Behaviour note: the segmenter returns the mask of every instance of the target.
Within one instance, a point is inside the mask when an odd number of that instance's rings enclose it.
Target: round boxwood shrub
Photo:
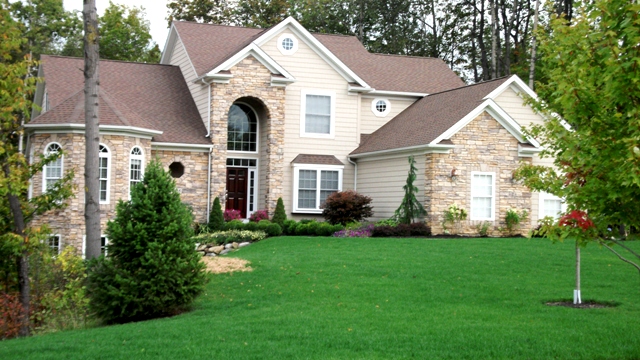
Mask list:
[[[243,230],[245,225],[241,220],[231,220],[225,224],[224,230]]]
[[[270,223],[266,228],[266,233],[271,237],[276,236],[280,236],[282,233],[282,229],[279,224],[274,223]]]
[[[244,229],[250,231],[255,231],[259,230],[259,226],[257,222],[250,222],[244,225]]]
[[[297,224],[298,223],[294,220],[285,220],[283,223],[283,228],[282,228],[284,236],[285,235],[295,235],[295,231]]]
[[[334,226],[326,222],[321,222],[316,228],[315,235],[320,236],[331,236],[336,231],[333,231]]]
[[[87,292],[91,295],[90,308],[107,323],[136,321],[177,314],[185,310],[203,290],[206,280],[205,265],[200,260],[200,256],[195,250],[192,226],[193,216],[187,207],[182,203],[174,182],[169,173],[165,172],[160,163],[153,161],[147,166],[142,183],[133,187],[130,202],[119,201],[116,207],[116,215],[113,221],[108,221],[106,231],[109,241],[107,256],[92,260],[89,264]]]

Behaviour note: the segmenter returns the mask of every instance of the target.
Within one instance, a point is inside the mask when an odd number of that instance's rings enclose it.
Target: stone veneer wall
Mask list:
[[[224,196],[226,188],[227,130],[227,119],[228,111],[232,104],[240,98],[249,97],[257,99],[264,105],[267,115],[266,127],[260,131],[265,131],[267,140],[266,154],[260,154],[260,160],[266,162],[266,174],[261,174],[260,179],[265,178],[266,183],[263,201],[259,200],[257,204],[258,209],[266,208],[271,216],[274,211],[278,197],[282,197],[284,174],[283,166],[284,148],[284,122],[285,88],[271,86],[271,72],[253,57],[249,56],[230,69],[233,77],[228,84],[213,83],[211,91],[211,138],[214,148],[212,162],[212,199],[218,196]]]
[[[188,204],[192,209],[195,221],[200,223],[207,222],[207,194],[208,152],[193,152],[179,151],[153,150],[152,155],[154,159],[159,159],[165,170],[169,171],[169,166],[174,162],[180,162],[184,167],[184,174],[179,178],[175,178],[176,185],[181,195],[182,202]]]
[[[52,234],[60,234],[63,246],[72,245],[81,252],[84,233],[84,169],[85,157],[84,134],[39,134],[31,137],[32,149],[31,154],[35,157],[44,152],[46,146],[53,141],[60,144],[65,153],[63,161],[63,172],[74,170],[73,186],[76,196],[68,200],[68,206],[63,209],[49,212],[42,216],[37,217],[32,221],[31,225],[36,227],[46,223],[51,229]],[[101,230],[104,234],[107,221],[115,216],[115,209],[118,199],[128,199],[129,185],[129,162],[131,149],[135,146],[141,147],[145,157],[145,162],[149,162],[151,153],[150,140],[118,135],[100,135],[100,143],[108,146],[110,153],[110,184],[109,203],[100,205],[101,217]],[[32,192],[33,196],[42,194],[42,185],[43,177],[41,173],[32,178]]]
[[[476,226],[484,221],[470,221],[471,183],[471,171],[495,172],[495,217],[489,235],[502,235],[496,228],[505,226],[504,218],[508,208],[525,209],[531,214],[531,192],[522,184],[513,184],[511,180],[513,171],[518,167],[521,160],[530,161],[530,158],[522,158],[518,156],[518,140],[514,137],[492,117],[484,111],[450,139],[458,146],[447,154],[430,154],[426,155],[425,184],[425,208],[428,213],[427,222],[431,227],[434,234],[440,234],[444,232],[442,225],[443,213],[451,204],[456,203],[468,212],[468,219],[461,224],[461,228],[449,232],[475,236],[478,232]],[[525,234],[532,226],[529,220],[521,226],[520,231]],[[452,181],[449,175],[455,166],[458,180]]]

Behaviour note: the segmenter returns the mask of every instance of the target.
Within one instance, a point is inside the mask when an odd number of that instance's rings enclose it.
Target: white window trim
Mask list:
[[[58,253],[56,254],[60,254],[62,250],[63,245],[62,240],[62,236],[59,234],[49,234],[47,239],[46,239],[48,247],[49,246],[48,242],[50,237],[58,237]]]
[[[47,178],[46,176],[48,164],[43,167],[42,189],[42,193],[45,193],[47,190]],[[57,142],[51,142],[46,145],[45,150],[45,155],[49,154],[48,153],[48,148],[53,144],[57,145],[60,149],[61,150],[62,150],[62,146]],[[60,159],[61,165],[61,176],[58,180],[62,179],[64,172],[64,155],[63,155],[58,159]]]
[[[478,220],[483,221],[495,221],[496,205],[495,207],[496,193],[496,176],[495,172],[485,172],[471,171],[470,192],[470,207],[469,211],[470,215],[470,220],[474,221]],[[489,218],[479,217],[474,217],[473,209],[474,187],[474,182],[473,180],[475,175],[490,175],[492,178],[491,210],[491,215]]]
[[[336,97],[336,93],[332,91],[320,90],[301,90],[300,115],[300,137],[306,137],[315,138],[334,139],[335,137],[335,121]],[[306,118],[306,99],[307,95],[330,96],[330,130],[329,134],[309,133],[305,132]]]
[[[303,164],[294,164],[294,175],[293,198],[293,212],[296,213],[321,214],[324,210],[319,208],[320,192],[321,191],[320,186],[321,180],[320,171],[338,171],[338,191],[342,191],[343,183],[343,172],[344,166],[336,165],[325,165]],[[316,209],[300,208],[298,206],[299,174],[300,170],[312,170],[317,172],[316,183]]]
[[[386,117],[389,113],[391,109],[391,104],[389,100],[385,98],[376,98],[372,100],[371,105],[371,110],[376,117]],[[380,100],[381,101],[385,102],[386,106],[386,108],[384,112],[379,112],[377,109],[377,104]]]
[[[86,258],[85,253],[86,255],[86,235],[83,235],[82,250],[82,259],[84,259]],[[109,243],[108,237],[104,234],[103,234],[99,237],[104,238],[105,238],[105,247],[107,247]],[[105,257],[107,254],[107,249],[105,249]]]
[[[560,200],[561,202],[561,212],[566,212],[566,204],[561,198],[549,193],[545,192],[539,192],[539,200],[538,217],[539,221],[545,217],[544,212],[544,200]],[[559,219],[559,216],[556,216],[555,219]]]
[[[286,55],[292,55],[296,53],[298,49],[298,41],[297,39],[293,34],[289,33],[284,33],[278,38],[277,43],[277,47],[281,54]],[[293,45],[291,49],[285,49],[282,44],[283,40],[287,38],[291,38]]]
[[[145,165],[144,158],[144,151],[142,147],[137,145],[132,147],[129,153],[130,156],[129,161],[129,199],[131,199],[131,172],[132,160],[141,160],[141,165],[140,170],[141,174],[140,181],[142,181],[142,179],[144,172]],[[135,148],[136,148],[140,149],[141,155],[133,155],[131,154]]]
[[[247,151],[229,150],[227,147],[227,152],[230,154],[240,155],[243,154],[249,154],[254,155],[260,152],[260,119],[257,112],[254,107],[244,102],[235,102],[231,105],[241,104],[250,108],[253,112],[256,118],[256,151]],[[227,132],[228,130],[228,111],[227,113]],[[239,156],[234,156],[237,157]]]
[[[107,184],[106,189],[107,187],[106,196],[106,200],[101,200],[99,194],[99,204],[109,204],[110,196],[111,170],[112,166],[111,155],[111,151],[108,146],[100,142],[99,146],[103,146],[107,149],[107,153],[106,154],[99,151],[98,155],[100,159],[101,158],[106,157],[108,162],[107,163]],[[99,183],[101,179],[99,177]]]

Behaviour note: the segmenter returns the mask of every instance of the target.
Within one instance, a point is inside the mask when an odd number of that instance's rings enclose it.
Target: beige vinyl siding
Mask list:
[[[409,164],[407,159],[409,154],[403,155],[404,156],[375,160],[358,160],[358,184],[357,189],[359,193],[366,195],[372,198],[372,202],[374,215],[370,220],[377,220],[390,218],[401,203],[404,196],[403,186],[405,185],[409,169]],[[414,184],[419,190],[417,197],[418,201],[424,204],[424,184],[425,164],[424,155],[416,155],[415,157],[417,170]]]
[[[170,62],[170,64],[179,66],[187,84],[192,97],[193,98],[204,124],[207,129],[209,129],[208,118],[208,107],[209,103],[208,94],[208,85],[197,84],[193,82],[197,77],[194,68],[190,61],[187,53],[183,44],[179,38],[176,39]]]
[[[494,100],[502,108],[523,128],[527,128],[533,125],[541,125],[544,123],[544,119],[533,110],[530,106],[525,103],[524,99],[517,94],[512,88],[508,88]],[[540,209],[539,208],[539,194],[536,192],[532,192],[532,200],[531,198],[532,211],[530,219],[533,226],[537,225],[539,218]],[[535,165],[553,166],[553,159],[549,158],[540,159],[536,154],[531,161]]]
[[[359,139],[358,118],[358,107],[359,96],[348,94],[348,82],[320,57],[301,39],[294,35],[298,40],[298,51],[292,55],[283,55],[277,48],[276,42],[282,33],[279,33],[262,46],[263,50],[297,80],[286,87],[285,123],[284,181],[283,186],[283,199],[286,210],[290,213],[293,208],[293,169],[290,162],[299,154],[335,155],[344,165],[342,190],[353,189],[353,166],[348,162],[347,155],[357,147]],[[301,117],[301,95],[302,91],[312,92],[314,90],[335,92],[335,135],[334,139],[306,137],[300,137]],[[286,28],[282,31],[290,33]],[[304,216],[310,218],[314,216]]]
[[[360,133],[365,134],[371,134],[415,102],[417,100],[405,100],[401,99],[384,97],[385,96],[375,97],[363,96],[361,100],[360,113]],[[371,105],[374,99],[385,99],[390,102],[391,110],[385,117],[378,117],[373,113]]]

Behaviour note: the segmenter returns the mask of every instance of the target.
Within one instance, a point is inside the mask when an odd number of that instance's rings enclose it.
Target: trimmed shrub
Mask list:
[[[295,235],[304,236],[315,236],[316,234],[316,230],[319,224],[317,221],[313,220],[309,220],[304,222],[302,221],[298,223],[295,229]]]
[[[430,227],[425,224],[427,223],[421,222],[417,222],[409,225],[410,236],[417,236],[419,237],[428,236],[432,235]]]
[[[225,224],[225,219],[222,211],[219,197],[215,197],[209,219],[208,227],[210,231],[219,231],[223,229]]]
[[[276,236],[280,236],[282,233],[282,229],[279,224],[274,223],[270,223],[266,228],[266,232],[268,236],[272,237]]]
[[[284,236],[285,235],[295,235],[295,230],[298,223],[294,220],[285,220],[283,223],[283,227],[282,227]]]
[[[287,221],[287,217],[284,206],[282,198],[278,198],[277,204],[275,210],[273,217],[271,220],[274,223],[279,224],[282,228],[283,226],[285,221]]]
[[[345,225],[352,222],[358,222],[373,215],[373,211],[370,204],[372,200],[370,197],[362,195],[353,190],[346,190],[348,191],[336,192],[328,196],[324,204],[324,209],[322,214],[326,221],[332,224],[340,224]]]
[[[268,220],[261,220],[261,221],[256,224],[258,224],[258,228],[259,230],[267,232],[267,230],[268,226],[272,223]]]
[[[258,223],[256,222],[251,222],[244,224],[244,229],[248,231],[258,231],[259,229]]]
[[[228,222],[233,220],[237,220],[241,219],[241,213],[239,210],[231,209],[226,209],[223,215],[224,219]]]
[[[315,235],[320,236],[332,236],[335,231],[333,231],[334,226],[326,222],[323,222],[318,224],[315,231]]]
[[[245,226],[245,224],[240,220],[235,219],[230,221],[225,224],[224,230],[228,231],[229,230],[243,230]]]
[[[421,223],[404,224],[400,224],[396,226],[390,226],[386,225],[374,227],[371,236],[374,237],[406,237],[427,236],[431,235],[431,229],[425,223]]]
[[[95,259],[89,263],[87,292],[91,294],[90,306],[96,315],[108,323],[136,321],[177,314],[187,309],[195,298],[203,291],[206,280],[205,266],[195,248],[192,225],[193,216],[181,200],[174,181],[158,161],[153,161],[147,166],[142,182],[133,188],[130,202],[118,201],[115,219],[108,222],[106,232],[109,239],[108,256]]]
[[[251,214],[251,215],[249,218],[250,222],[259,222],[259,221],[267,219],[268,221],[268,214],[267,210],[258,210]]]

